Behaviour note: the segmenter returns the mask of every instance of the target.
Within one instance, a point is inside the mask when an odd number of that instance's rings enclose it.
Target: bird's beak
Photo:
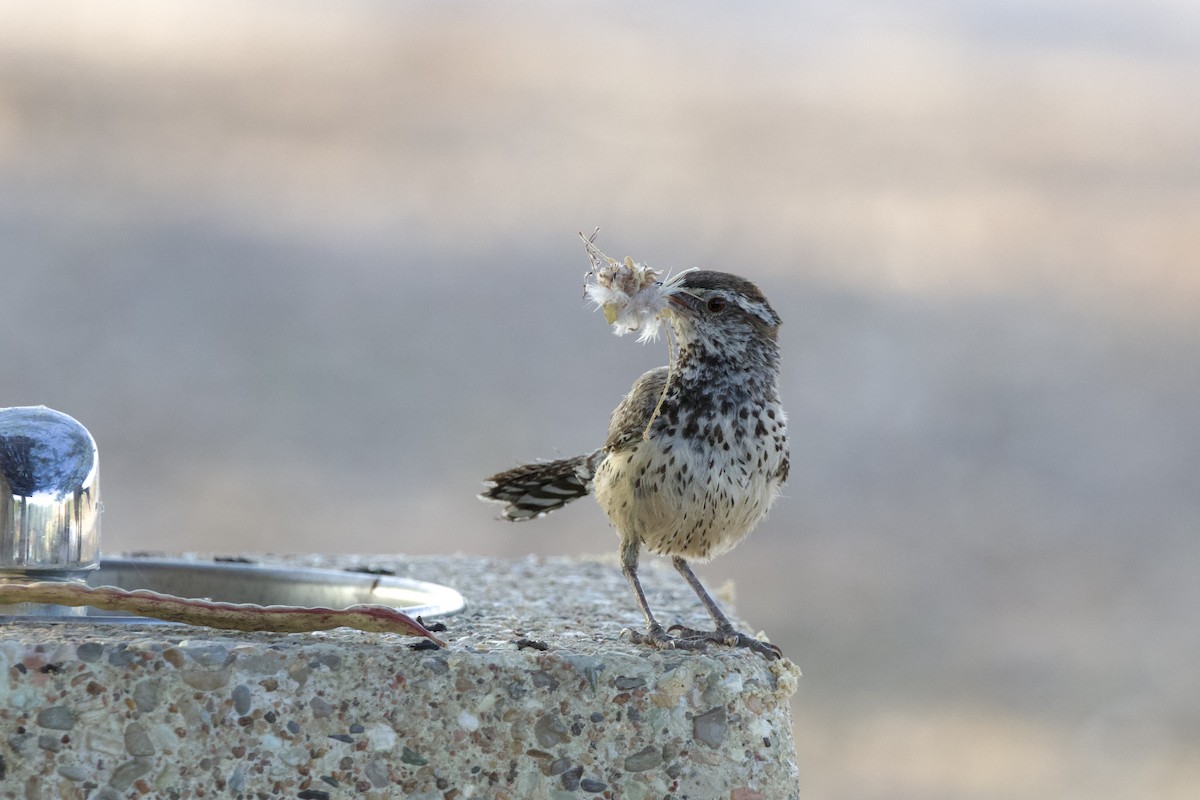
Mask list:
[[[685,290],[676,289],[665,297],[675,311],[677,310],[694,314],[698,313],[700,306],[700,300]]]
[[[680,285],[687,274],[695,270],[685,270],[667,278],[664,282],[662,290],[662,295],[668,303],[666,310],[672,312],[680,312],[691,315],[696,315],[700,313],[702,308],[702,301],[694,295],[690,289]]]
[[[694,314],[700,312],[700,301],[686,289],[680,285],[686,272],[679,272],[678,274],[666,279],[662,292],[667,302],[667,311],[684,312]]]

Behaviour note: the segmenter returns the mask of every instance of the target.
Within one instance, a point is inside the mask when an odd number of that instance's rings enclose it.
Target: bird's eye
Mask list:
[[[727,307],[727,302],[724,297],[714,296],[707,301],[707,310],[711,313],[716,314],[721,312]]]

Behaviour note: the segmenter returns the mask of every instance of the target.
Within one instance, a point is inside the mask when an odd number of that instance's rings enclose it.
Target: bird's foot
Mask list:
[[[741,632],[731,627],[721,627],[712,631],[697,630],[680,625],[674,625],[667,630],[677,635],[676,641],[682,643],[699,642],[701,647],[705,644],[711,642],[730,647],[745,648],[757,653],[770,660],[782,659],[782,651],[775,645],[765,642]],[[689,646],[685,649],[699,649],[701,648]]]
[[[686,650],[700,650],[707,646],[710,640],[706,638],[678,638],[670,635],[657,622],[648,628],[646,632],[629,630],[632,643],[646,645],[661,650],[677,649]]]

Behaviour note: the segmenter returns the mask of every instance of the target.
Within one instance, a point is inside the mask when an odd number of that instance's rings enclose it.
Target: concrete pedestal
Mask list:
[[[629,643],[620,630],[643,624],[615,563],[564,559],[505,560],[471,557],[329,557],[261,558],[263,562],[332,568],[367,564],[455,587],[467,597],[468,610],[446,619],[448,650],[413,650],[417,639],[344,630],[306,635],[236,634],[185,626],[101,624],[89,621],[48,624],[13,623],[0,630],[0,796],[38,798],[364,797],[452,800],[464,798],[715,798],[783,800],[799,797],[789,704],[799,673],[793,664],[714,646],[704,653],[658,652]],[[664,623],[709,624],[700,607],[678,577],[647,562],[644,582]]]

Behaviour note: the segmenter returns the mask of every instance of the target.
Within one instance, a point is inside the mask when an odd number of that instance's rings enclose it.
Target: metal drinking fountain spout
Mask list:
[[[359,571],[270,566],[253,563],[217,563],[201,559],[101,558],[97,447],[90,433],[71,416],[40,406],[0,408],[0,584],[60,581],[111,587],[132,591],[141,589],[177,597],[208,598],[227,603],[343,610],[356,605],[386,605],[411,617],[455,614],[466,605],[461,593],[449,587],[404,577]],[[100,609],[48,604],[23,603],[0,606],[0,628],[14,617],[52,621],[44,618],[87,617],[94,621],[147,623],[147,618]]]
[[[81,580],[100,564],[100,510],[97,448],[94,440],[84,426],[70,416],[43,406],[0,408],[0,582],[55,580]],[[40,607],[22,610],[27,613],[73,615],[83,611],[54,606]]]

